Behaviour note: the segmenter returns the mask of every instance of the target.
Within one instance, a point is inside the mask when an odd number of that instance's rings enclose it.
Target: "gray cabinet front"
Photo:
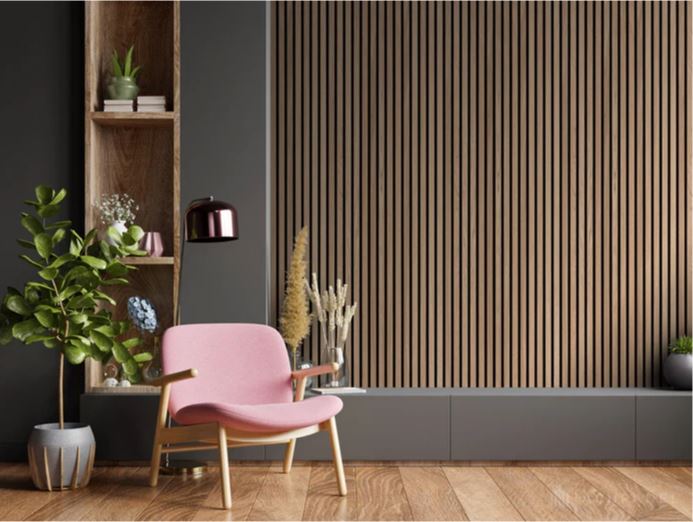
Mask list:
[[[444,395],[429,396],[423,395],[382,395],[368,393],[363,395],[341,396],[345,407],[337,417],[337,423],[343,458],[349,460],[448,460],[450,453],[449,397]],[[297,459],[318,460],[328,460],[332,459],[328,435],[322,433],[297,440],[295,455]],[[283,457],[284,446],[268,446],[266,452],[267,458],[274,461]]]
[[[637,460],[691,460],[692,435],[691,430],[691,394],[674,396],[673,391],[670,396],[640,396],[636,397],[637,425],[636,429],[637,439]]]
[[[635,458],[634,433],[635,420],[634,401],[632,396],[569,396],[511,395],[498,396],[452,396],[451,401],[451,417],[452,429],[451,460],[631,460]]]

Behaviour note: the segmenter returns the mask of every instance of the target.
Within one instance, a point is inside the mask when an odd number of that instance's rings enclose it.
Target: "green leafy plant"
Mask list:
[[[124,62],[121,63],[117,50],[114,49],[112,57],[113,73],[114,77],[128,77],[135,80],[142,66],[137,66],[133,68],[133,60],[134,44],[127,51]]]
[[[120,258],[130,255],[145,255],[138,248],[138,241],[144,234],[140,227],[132,226],[122,234],[112,227],[107,231],[112,244],[99,238],[96,228],[82,236],[72,228],[70,220],[50,220],[59,212],[61,203],[67,195],[65,188],[57,191],[45,186],[35,188],[36,200],[24,201],[32,210],[21,214],[21,224],[30,235],[29,239],[19,239],[18,243],[28,251],[18,257],[36,269],[38,280],[26,282],[22,291],[9,287],[0,306],[0,344],[6,344],[15,339],[25,344],[42,343],[45,347],[58,350],[60,357],[59,384],[59,414],[60,428],[64,426],[63,388],[64,358],[74,365],[80,364],[88,357],[104,362],[113,357],[122,367],[124,373],[131,382],[138,382],[140,374],[140,364],[152,359],[149,353],[132,354],[131,350],[140,344],[139,337],[121,339],[129,328],[129,321],[115,321],[110,310],[103,306],[117,304],[106,289],[114,285],[125,285],[129,283],[125,277],[134,267],[122,263]]]
[[[693,354],[693,337],[686,336],[682,336],[675,340],[673,344],[669,348],[670,353],[682,354]]]

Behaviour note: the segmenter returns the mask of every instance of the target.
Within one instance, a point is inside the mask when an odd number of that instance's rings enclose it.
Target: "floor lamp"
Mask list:
[[[181,257],[177,288],[177,296],[174,325],[179,325],[181,320],[181,285],[183,274],[185,247],[186,243],[217,243],[230,241],[238,239],[238,223],[236,209],[231,205],[223,201],[215,200],[213,196],[194,200],[188,205],[184,218],[184,233],[181,243]],[[166,453],[162,472],[170,474],[185,474],[198,475],[203,473],[207,467],[202,462],[189,460],[179,460],[173,463],[169,461],[169,453]],[[171,419],[169,415],[168,424],[170,428]]]

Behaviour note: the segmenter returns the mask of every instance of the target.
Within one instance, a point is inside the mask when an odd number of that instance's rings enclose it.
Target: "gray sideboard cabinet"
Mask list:
[[[336,417],[344,460],[373,461],[399,460],[422,461],[691,461],[691,392],[645,389],[387,389],[369,389],[367,394],[343,395],[344,410]],[[92,425],[97,441],[97,459],[101,461],[147,461],[150,455],[158,396],[140,397],[112,394],[83,394],[81,404],[81,420]],[[329,441],[325,433],[297,441],[295,458],[307,460],[331,460]],[[230,458],[240,460],[279,460],[283,459],[284,445],[235,449]],[[201,454],[200,458],[216,459],[214,454]]]

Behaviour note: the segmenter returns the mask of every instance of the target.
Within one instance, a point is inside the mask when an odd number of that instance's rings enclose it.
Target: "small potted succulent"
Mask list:
[[[102,224],[113,228],[121,234],[125,233],[128,229],[128,225],[133,225],[136,216],[136,212],[140,209],[129,195],[125,194],[106,194],[102,195],[100,202],[96,203],[96,207],[99,211]],[[109,235],[105,239],[112,244],[113,240]]]
[[[140,66],[133,67],[133,57],[134,45],[127,50],[124,62],[121,63],[118,53],[114,48],[112,57],[113,75],[107,87],[107,91],[110,99],[123,100],[135,100],[140,90],[135,80],[141,68]]]
[[[684,336],[677,339],[669,348],[669,352],[663,366],[664,377],[673,388],[681,390],[691,390],[693,374],[693,337]]]
[[[88,483],[94,456],[94,437],[89,425],[64,421],[63,378],[64,360],[77,366],[88,357],[103,362],[114,358],[131,381],[136,382],[139,378],[141,363],[149,359],[149,354],[132,354],[130,350],[139,345],[139,338],[122,339],[129,328],[128,322],[116,320],[107,306],[116,304],[109,291],[114,285],[128,285],[126,276],[133,268],[121,262],[120,258],[129,255],[143,255],[137,245],[144,232],[134,225],[122,233],[112,228],[108,230],[113,244],[98,239],[96,228],[81,236],[72,226],[70,221],[50,219],[60,212],[60,204],[68,194],[65,189],[57,191],[45,186],[40,186],[35,189],[36,199],[25,201],[32,211],[22,213],[20,222],[30,236],[17,241],[27,251],[18,256],[36,270],[36,279],[27,282],[22,289],[9,288],[0,305],[0,344],[7,344],[14,339],[24,344],[40,344],[52,350],[59,357],[58,392],[58,422],[36,425],[29,439],[28,453],[34,484],[40,489],[66,489],[84,486]]]

